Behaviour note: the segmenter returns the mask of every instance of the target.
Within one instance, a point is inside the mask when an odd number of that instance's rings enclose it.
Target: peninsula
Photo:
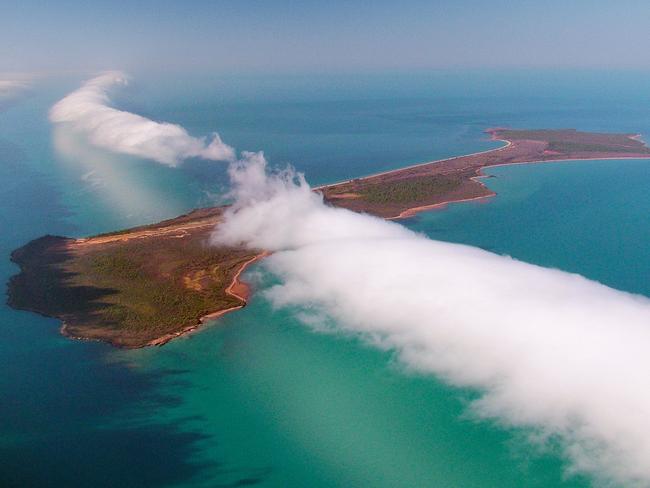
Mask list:
[[[480,182],[482,168],[501,165],[569,160],[650,158],[650,149],[640,140],[638,135],[580,132],[572,129],[554,130],[518,130],[495,128],[486,130],[493,140],[503,141],[505,146],[495,149],[411,166],[321,187],[317,189],[330,204],[390,219],[409,217],[418,212],[450,203],[485,198],[495,194]]]
[[[51,236],[41,237],[14,251],[10,257],[22,270],[9,281],[8,302],[13,308],[31,311],[62,320],[62,333],[74,338],[109,342],[115,346],[132,348],[163,344],[198,327],[204,321],[244,306],[248,297],[248,287],[238,279],[245,266],[264,256],[264,251],[208,246],[208,236],[222,219],[224,207],[212,207],[198,210],[160,223],[82,239]],[[488,197],[495,195],[480,181],[483,168],[491,166],[566,160],[650,158],[650,149],[636,135],[581,132],[572,129],[552,130],[517,130],[496,128],[485,131],[495,140],[503,141],[504,146],[492,150],[420,164],[316,188],[328,204],[389,219],[410,217],[418,212],[452,203]]]
[[[195,329],[205,320],[244,306],[248,297],[248,287],[238,279],[245,265],[255,260],[261,253],[248,250],[213,246],[208,244],[209,235],[221,219],[223,207],[202,209],[161,223],[83,239],[48,236],[41,237],[14,251],[10,258],[21,266],[21,272],[10,279],[8,304],[14,308],[31,311],[63,320],[62,333],[73,338],[105,341],[117,346],[130,348],[164,344],[175,337]]]

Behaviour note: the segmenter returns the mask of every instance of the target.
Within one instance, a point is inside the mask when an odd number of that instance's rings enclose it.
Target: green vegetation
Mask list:
[[[21,266],[21,273],[12,278],[9,285],[9,304],[15,308],[27,310],[62,319],[66,325],[65,333],[82,338],[102,340],[125,347],[137,347],[166,340],[198,323],[201,316],[243,305],[244,301],[226,291],[243,265],[258,253],[243,249],[214,247],[207,244],[210,232],[221,219],[223,206],[197,210],[164,222],[105,234],[84,240],[48,236],[38,239],[15,251],[11,258]],[[330,205],[389,218],[410,215],[410,210],[445,202],[489,196],[493,194],[475,178],[485,166],[523,162],[617,156],[650,157],[650,148],[628,134],[585,133],[574,130],[521,130],[496,129],[488,131],[496,137],[511,141],[511,145],[497,150],[446,159],[318,188]]]
[[[496,135],[500,138],[513,141],[520,140],[531,140],[544,141],[548,143],[547,150],[568,154],[580,152],[607,153],[630,153],[649,154],[650,150],[643,142],[633,138],[628,134],[617,134],[582,132],[573,129],[553,130],[510,130],[506,129],[496,131]]]
[[[408,204],[421,202],[433,195],[443,195],[458,188],[462,183],[462,178],[457,175],[433,175],[429,176],[407,178],[391,181],[383,182],[379,185],[368,185],[359,193],[364,201],[373,204],[383,204],[387,203],[396,204]]]
[[[15,308],[29,310],[62,319],[66,324],[66,332],[73,336],[107,341],[124,347],[138,347],[165,336],[198,324],[201,316],[245,304],[242,300],[226,292],[234,277],[244,263],[256,255],[249,250],[211,246],[206,243],[213,226],[205,226],[179,235],[164,234],[143,238],[139,237],[95,243],[79,242],[70,239],[48,236],[32,242],[13,253],[12,259],[21,266],[21,273],[11,279],[9,290],[9,304]]]
[[[632,150],[630,147],[611,144],[584,143],[567,141],[551,141],[547,148],[548,150],[563,153],[591,152],[598,153],[628,153]],[[647,151],[639,149],[640,152],[645,152]]]
[[[96,322],[108,324],[124,329],[146,331],[158,335],[169,332],[181,325],[191,325],[201,316],[214,311],[240,305],[241,301],[224,292],[240,264],[250,258],[250,253],[228,249],[204,246],[199,243],[181,246],[169,246],[171,239],[135,239],[125,244],[113,245],[99,253],[87,253],[65,264],[65,269],[74,272],[67,284],[75,286],[90,286],[115,290],[113,294],[102,298],[102,306],[96,312]],[[196,275],[201,275],[200,283],[194,283]]]

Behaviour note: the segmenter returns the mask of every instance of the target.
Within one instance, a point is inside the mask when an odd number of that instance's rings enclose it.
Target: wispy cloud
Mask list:
[[[217,133],[213,133],[210,139],[193,137],[180,125],[154,121],[133,113],[119,110],[111,106],[110,90],[128,84],[128,77],[120,72],[107,72],[84,83],[81,88],[71,93],[54,105],[50,111],[50,120],[54,123],[64,125],[77,133],[85,135],[91,144],[116,152],[149,159],[171,166],[176,166],[185,159],[194,157],[212,160],[232,160],[235,154],[234,149],[223,143]]]
[[[9,102],[22,94],[29,88],[30,84],[29,80],[24,76],[18,76],[4,75],[0,74],[0,105]]]
[[[7,97],[27,87],[27,83],[15,80],[4,80],[0,79],[0,97]]]
[[[246,154],[247,161],[231,166],[236,202],[213,237],[215,242],[246,245],[276,251],[264,265],[282,281],[264,293],[278,307],[294,307],[297,316],[313,327],[323,316],[333,318],[334,328],[357,334],[378,347],[395,351],[399,358],[413,369],[437,375],[453,386],[475,388],[480,394],[470,407],[476,415],[498,421],[503,425],[530,429],[531,439],[559,440],[572,470],[589,473],[601,481],[622,483],[629,487],[650,485],[650,394],[647,387],[650,368],[650,299],[614,290],[575,274],[535,266],[468,246],[433,241],[398,224],[326,206],[301,177],[287,171],[268,176],[262,154]]]

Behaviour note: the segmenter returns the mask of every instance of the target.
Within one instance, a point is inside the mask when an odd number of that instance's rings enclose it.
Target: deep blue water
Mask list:
[[[197,334],[155,350],[117,351],[100,344],[71,341],[58,335],[58,321],[0,306],[0,486],[496,486],[588,486],[588,480],[563,476],[563,461],[553,453],[532,453],[521,434],[470,421],[463,416],[463,395],[429,378],[413,377],[392,364],[390,357],[348,339],[314,334],[260,300]],[[326,77],[172,77],[161,80],[143,74],[118,100],[120,107],[185,126],[194,136],[219,131],[224,140],[239,149],[264,150],[271,163],[292,163],[315,185],[400,166],[495,147],[481,132],[490,126],[557,127],[650,134],[650,118],[647,73],[427,73]],[[487,183],[500,194],[489,201],[459,205],[415,217],[404,223],[435,238],[476,245],[530,262],[580,273],[614,287],[650,296],[648,238],[650,164],[643,161],[605,161],[494,168]],[[44,233],[80,236],[167,218],[219,199],[226,185],[225,170],[218,164],[192,160],[179,169],[105,154],[100,157],[62,158],[55,150],[46,111],[57,99],[78,86],[80,78],[39,81],[30,93],[0,113],[0,258],[0,279],[5,282],[17,269],[9,260],[11,250]]]

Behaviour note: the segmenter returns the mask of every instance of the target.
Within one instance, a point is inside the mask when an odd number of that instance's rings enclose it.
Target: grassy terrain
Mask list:
[[[619,145],[613,145],[581,142],[563,141],[551,141],[548,146],[548,150],[552,151],[565,153],[588,152],[592,152],[597,153],[601,152],[624,153],[629,153],[631,149],[630,147]],[[641,150],[641,152],[646,152],[648,151]]]
[[[583,132],[572,129],[548,130],[489,129],[489,133],[496,139],[510,141],[510,145],[491,151],[455,157],[414,166],[323,187],[319,190],[330,204],[387,218],[410,215],[409,210],[438,204],[444,202],[478,198],[492,195],[491,191],[474,178],[480,175],[481,168],[494,165],[524,162],[617,157],[650,157],[650,149],[641,141],[629,134],[616,134]]]
[[[629,134],[594,133],[577,131],[572,129],[562,130],[500,130],[496,132],[498,137],[509,141],[526,140],[544,141],[548,143],[547,150],[565,153],[586,152],[623,152],[650,153],[650,149],[641,141],[631,138]]]
[[[210,313],[243,305],[243,301],[226,292],[235,275],[254,254],[248,250],[212,246],[207,244],[207,238],[212,227],[208,226],[190,233],[137,238],[85,245],[70,239],[51,237],[41,238],[14,252],[12,257],[21,267],[22,272],[11,280],[9,288],[9,304],[16,308],[25,309],[62,319],[66,324],[66,332],[73,336],[107,341],[120,346],[139,347],[168,334],[172,334],[199,323],[199,318]]]
[[[359,193],[364,201],[373,204],[415,204],[427,198],[433,194],[445,194],[459,187],[462,183],[462,179],[456,175],[432,175],[418,178],[408,178],[387,182],[381,185],[370,185],[365,188]]]
[[[169,332],[180,325],[185,326],[195,323],[198,317],[214,311],[240,305],[241,301],[224,292],[240,265],[251,257],[248,252],[212,247],[194,242],[180,246],[168,239],[148,239],[113,245],[98,252],[83,253],[67,263],[66,269],[74,273],[69,283],[74,286],[90,286],[112,289],[116,292],[105,297],[102,301],[106,306],[98,310],[96,316],[98,322],[131,331],[136,331],[155,336]]]

